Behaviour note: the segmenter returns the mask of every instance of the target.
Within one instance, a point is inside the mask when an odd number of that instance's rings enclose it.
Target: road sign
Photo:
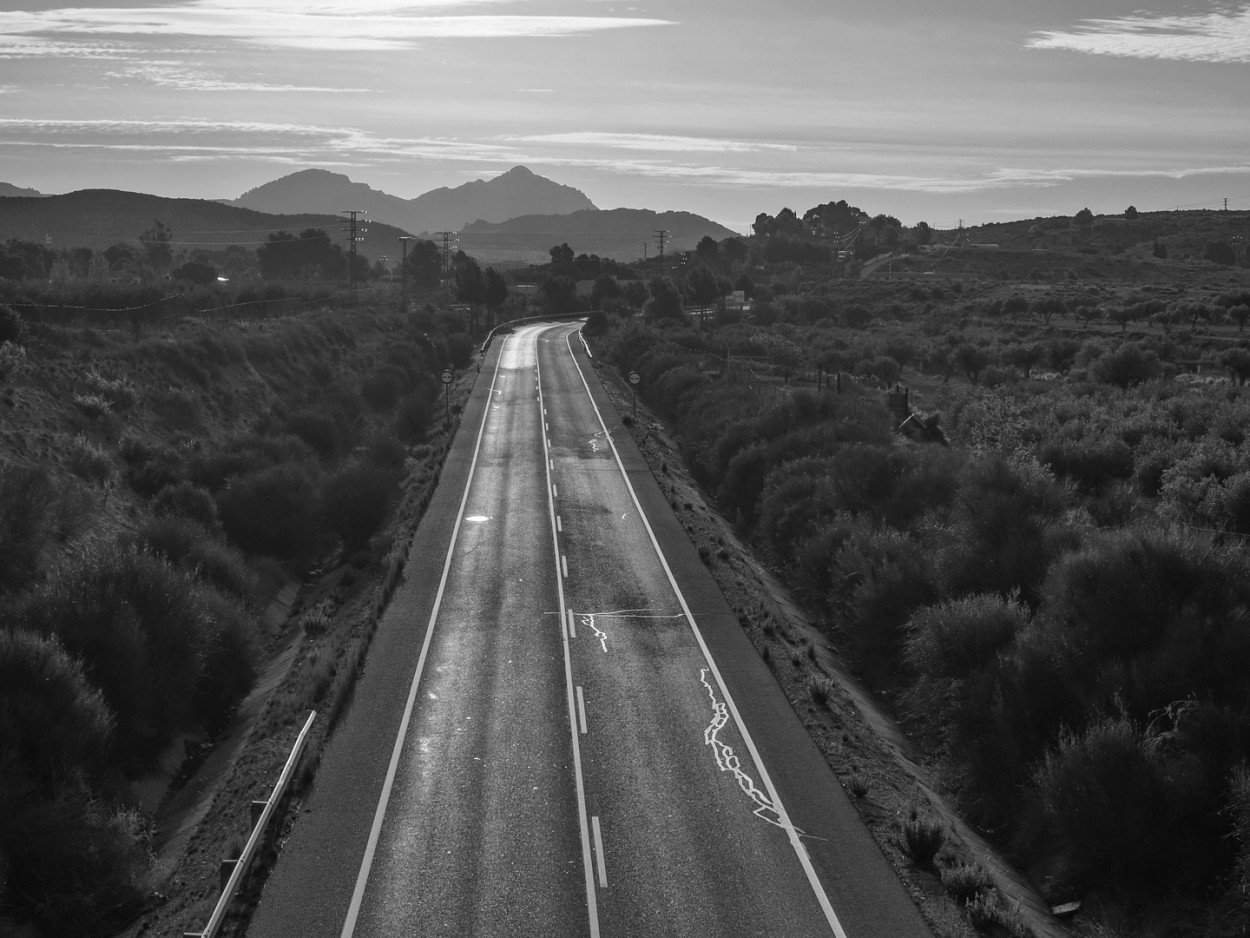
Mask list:
[[[639,374],[635,371],[631,371],[628,377],[628,379],[631,385],[638,385],[641,379]]]
[[[454,377],[453,372],[449,369],[442,371],[441,378],[442,383],[446,385],[452,383]]]

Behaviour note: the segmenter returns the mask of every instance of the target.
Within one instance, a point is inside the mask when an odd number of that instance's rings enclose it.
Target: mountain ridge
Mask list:
[[[596,207],[581,191],[540,176],[523,166],[517,166],[489,180],[477,179],[455,187],[440,187],[408,200],[351,180],[347,175],[316,168],[298,171],[252,189],[226,204],[277,214],[309,212],[333,214],[349,210],[367,211],[369,218],[415,233],[456,232],[474,221],[500,222],[526,214],[561,215]]]

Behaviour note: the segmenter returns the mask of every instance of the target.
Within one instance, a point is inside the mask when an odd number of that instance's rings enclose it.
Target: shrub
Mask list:
[[[121,440],[120,453],[127,467],[124,473],[125,479],[135,492],[147,498],[152,498],[164,487],[177,483],[185,476],[186,468],[183,455],[173,447],[148,442],[132,434],[125,434]]]
[[[408,376],[402,369],[394,365],[385,365],[364,379],[361,384],[361,395],[370,406],[380,412],[389,412],[394,408],[404,390],[409,384]]]
[[[1159,763],[1146,751],[1140,731],[1127,720],[1104,718],[1092,724],[1083,733],[1063,732],[1056,748],[1048,753],[1032,780],[1052,837],[1057,840],[1073,877],[1090,885],[1108,885],[1123,888],[1132,884],[1143,885],[1165,875],[1177,860],[1167,842],[1169,810],[1165,781]]]
[[[278,558],[304,560],[317,550],[320,531],[316,521],[319,514],[317,486],[309,472],[299,465],[286,464],[232,478],[217,497],[219,515],[227,535],[244,551],[271,555]]]
[[[49,798],[31,798],[24,789],[24,779],[0,758],[0,867],[8,867],[0,899],[7,913],[28,919],[45,935],[75,935],[98,938],[115,934],[144,907],[143,878],[148,864],[144,832],[138,813],[109,806],[88,790],[69,782]]]
[[[89,393],[96,395],[106,400],[114,411],[123,412],[134,406],[138,401],[138,394],[132,381],[127,377],[109,379],[92,368],[87,374],[85,380]]]
[[[14,342],[4,340],[0,345],[0,381],[7,380],[18,375],[25,369],[27,361],[27,354],[24,347]]]
[[[408,443],[417,443],[421,442],[434,418],[432,405],[428,396],[420,392],[415,392],[404,397],[400,403],[396,417],[395,428],[399,438]]]
[[[87,778],[99,779],[106,774],[114,717],[99,691],[88,680],[79,662],[73,660],[57,640],[18,629],[0,630],[0,739],[4,743],[5,758],[11,758],[36,785],[40,793],[47,794],[82,772]]]
[[[110,413],[111,406],[108,400],[99,394],[89,393],[75,393],[72,398],[73,404],[84,416],[93,421]]]
[[[364,548],[386,519],[396,488],[394,474],[370,463],[354,462],[324,480],[321,489],[321,505],[327,527],[339,536],[347,553]]]
[[[115,735],[119,757],[130,770],[143,769],[168,744],[176,731],[189,725],[192,712],[191,697],[202,673],[204,618],[192,581],[157,557],[135,550],[106,544],[64,564],[22,604],[19,615],[26,626],[46,636],[56,636],[70,653],[78,657],[91,681],[99,687],[117,719]]]
[[[331,460],[338,454],[340,443],[338,429],[332,419],[322,414],[309,411],[301,411],[288,416],[285,421],[290,431],[306,443],[322,460]]]
[[[448,336],[446,340],[448,354],[451,365],[458,369],[465,369],[471,365],[475,346],[473,340],[467,333],[457,332]]]
[[[0,343],[17,343],[21,341],[23,330],[23,323],[18,313],[10,306],[0,303]]]
[[[206,626],[203,638],[204,651],[203,672],[195,690],[193,705],[195,715],[210,736],[216,735],[254,684],[258,657],[257,636],[257,621],[238,602],[210,589],[201,589],[198,598],[204,609]]]
[[[908,858],[916,865],[923,868],[930,868],[945,842],[945,835],[943,827],[940,823],[926,818],[912,817],[902,822],[900,845]]]
[[[33,467],[16,467],[0,464],[0,592],[15,592],[24,588],[33,581],[38,570],[39,557],[50,536],[57,492],[45,472]]]
[[[940,878],[948,893],[960,904],[967,904],[981,895],[989,892],[993,887],[992,880],[984,868],[978,864],[960,863],[952,866],[943,867],[940,871]]]
[[[209,529],[193,519],[182,517],[166,517],[153,520],[142,526],[128,542],[163,559],[226,594],[244,602],[255,601],[257,590],[256,576],[242,554],[222,541],[219,533]]]
[[[69,444],[67,455],[67,465],[74,474],[88,482],[106,485],[112,480],[114,469],[111,457],[98,445],[88,440],[83,434],[78,434]]]
[[[159,517],[179,517],[194,521],[210,529],[218,527],[219,522],[216,504],[210,492],[206,489],[184,480],[171,485],[164,486],[153,499],[151,505],[153,512]]]

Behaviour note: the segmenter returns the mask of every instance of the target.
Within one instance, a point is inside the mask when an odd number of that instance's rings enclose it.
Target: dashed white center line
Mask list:
[[[576,639],[575,617],[572,610],[568,610],[568,622],[570,637],[572,639]]]
[[[594,844],[596,856],[599,887],[604,889],[607,885],[606,866],[599,815],[591,817]]]
[[[584,696],[582,686],[578,685],[576,688],[576,694],[579,716],[579,724],[581,735],[587,734],[587,725]]]
[[[562,534],[562,521],[559,515],[556,519],[557,531]]]
[[[552,483],[552,489],[553,497],[558,498],[558,489],[555,483]]]
[[[568,574],[568,567],[567,556],[562,555],[561,559],[562,571],[563,575],[567,580]]]

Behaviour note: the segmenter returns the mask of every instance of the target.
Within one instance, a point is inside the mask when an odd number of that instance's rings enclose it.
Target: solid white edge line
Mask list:
[[[341,933],[341,938],[351,938],[354,932],[398,769],[402,751],[439,612],[445,591],[453,556],[476,467],[486,424],[491,408],[486,406],[479,429],[472,459],[447,551],[442,573],[414,674],[389,763],[355,886]],[[507,337],[501,349],[492,379],[491,388],[497,383]]]
[[[584,781],[581,763],[579,735],[575,711],[575,695],[572,670],[570,640],[561,627],[566,677],[566,697],[574,767],[574,775],[582,851],[590,938],[599,938],[600,932],[590,838]],[[560,557],[560,547],[556,523],[556,511],[555,506],[556,488],[548,468],[549,511],[554,554]],[[564,592],[564,582],[557,563],[556,572],[559,613],[562,621],[568,612]],[[542,402],[541,375],[536,348],[536,368],[539,378],[539,397]],[[544,454],[550,458],[549,443],[544,433],[543,438]]]
[[[578,714],[580,731],[582,735],[588,734],[587,726],[586,713],[583,689],[581,685],[576,686],[576,692],[578,707]]]
[[[729,710],[757,769],[789,840],[833,932],[839,938],[847,937],[807,852],[786,810],[747,728],[732,698],[663,552],[624,467],[619,453],[591,393],[589,385],[573,351],[570,331],[566,336],[566,345],[594,410],[613,452],[617,465],[648,536],[698,644],[719,687]]]
[[[603,841],[599,816],[595,814],[592,818],[593,835],[595,844],[598,878],[600,888],[606,888],[607,884],[606,867],[606,859],[604,853]]]

